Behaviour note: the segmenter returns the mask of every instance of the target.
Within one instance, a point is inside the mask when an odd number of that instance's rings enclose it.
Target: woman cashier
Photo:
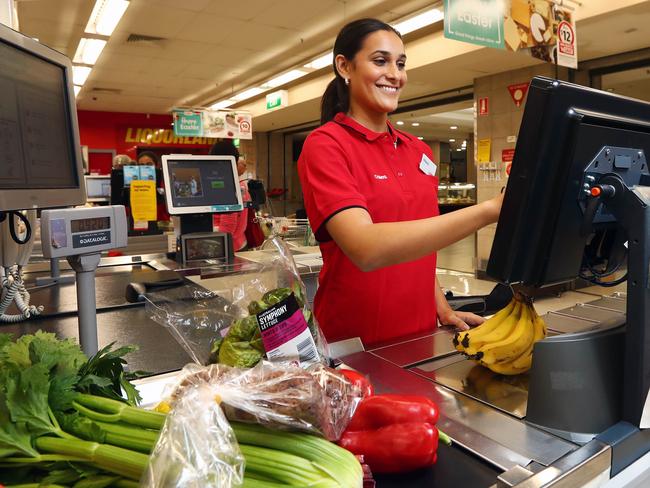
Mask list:
[[[321,125],[306,139],[298,164],[308,218],[319,242],[323,260],[315,302],[315,314],[328,340],[333,341],[359,336],[366,346],[417,333],[431,331],[440,323],[464,329],[482,322],[482,318],[471,313],[453,312],[446,300],[435,277],[436,251],[465,237],[498,219],[503,195],[477,205],[439,216],[437,201],[438,172],[430,147],[416,138],[394,128],[386,116],[397,108],[399,96],[406,83],[406,57],[400,34],[389,25],[374,19],[361,19],[346,25],[338,35],[333,50],[335,79],[329,84],[322,98]]]

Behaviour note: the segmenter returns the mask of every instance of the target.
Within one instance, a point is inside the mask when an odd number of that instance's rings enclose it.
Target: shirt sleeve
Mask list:
[[[360,192],[350,167],[350,161],[343,147],[331,134],[317,130],[308,137],[303,147],[298,163],[298,170],[303,192],[305,207],[311,226],[317,239],[322,242],[331,239],[325,227],[328,220],[337,213],[347,208],[356,207],[368,208],[366,198]]]

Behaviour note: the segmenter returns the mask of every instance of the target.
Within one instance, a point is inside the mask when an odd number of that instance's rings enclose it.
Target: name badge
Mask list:
[[[436,176],[437,169],[437,165],[425,154],[423,154],[419,167],[424,174],[432,176]]]

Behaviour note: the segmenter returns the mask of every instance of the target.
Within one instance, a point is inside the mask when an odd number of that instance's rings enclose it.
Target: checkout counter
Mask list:
[[[555,483],[549,486],[581,486],[588,482],[611,483],[607,486],[626,486],[609,479],[613,460],[610,447],[594,441],[583,446],[526,423],[528,375],[509,377],[499,376],[467,360],[453,348],[451,331],[443,328],[434,333],[410,338],[367,351],[354,346],[333,344],[333,351],[340,350],[345,364],[369,375],[377,391],[409,393],[428,396],[439,404],[441,413],[439,425],[455,442],[451,447],[440,446],[438,462],[434,467],[404,475],[376,476],[378,487],[516,486],[515,480],[536,473]],[[238,253],[231,264],[184,269],[164,253],[103,257],[96,274],[98,338],[101,346],[114,341],[120,344],[137,344],[141,349],[129,358],[129,368],[155,373],[137,382],[146,402],[155,403],[164,387],[190,359],[167,330],[149,317],[143,303],[129,303],[125,298],[125,289],[128,283],[146,280],[156,271],[175,271],[187,281],[185,285],[220,290],[231,276],[252,263],[262,263],[271,258],[270,252],[260,250]],[[602,297],[590,290],[586,293],[575,290],[567,294],[579,302],[544,314],[551,336],[591,330],[603,321],[625,321],[626,294],[602,289]],[[43,315],[27,322],[3,326],[2,331],[16,334],[31,333],[41,329],[65,337],[77,337],[76,298],[74,283],[33,289],[31,301],[46,306]],[[297,266],[312,298],[322,261],[316,249],[290,244]],[[650,456],[646,456],[619,473],[618,479],[629,478],[650,480]],[[33,260],[25,271],[27,284],[49,272],[49,262]],[[545,298],[536,303],[538,310],[546,310],[558,303],[556,298]],[[131,244],[143,237],[130,237]],[[68,263],[62,263],[62,272],[66,272]],[[542,486],[542,484],[523,484],[520,486]]]

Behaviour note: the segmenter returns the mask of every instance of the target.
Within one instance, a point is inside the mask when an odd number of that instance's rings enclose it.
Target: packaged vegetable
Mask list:
[[[261,264],[250,263],[245,265],[215,267],[205,271],[211,278],[197,282],[205,286],[192,284],[179,289],[163,290],[147,294],[147,308],[152,319],[169,328],[172,334],[195,362],[200,364],[219,363],[237,367],[252,367],[264,358],[272,362],[291,362],[305,367],[318,362],[326,364],[328,359],[327,343],[309,307],[306,292],[288,247],[279,237],[273,237],[264,242],[269,260]]]
[[[150,457],[148,467],[139,486],[149,488],[165,488],[170,487],[201,488],[205,487],[220,488],[241,487],[244,481],[244,458],[234,433],[219,405],[211,388],[206,384],[197,384],[190,388],[186,388],[183,395],[178,398],[166,420],[154,449]]]
[[[334,370],[319,364],[312,365],[305,369],[290,365],[262,362],[250,369],[243,369],[217,364],[207,366],[189,365],[185,367],[178,382],[171,390],[167,403],[173,409],[176,402],[183,398],[185,392],[201,385],[208,385],[213,393],[221,402],[221,406],[228,420],[260,424],[270,428],[302,431],[321,435],[330,440],[338,439],[348,424],[356,407],[362,396],[361,390]]]

